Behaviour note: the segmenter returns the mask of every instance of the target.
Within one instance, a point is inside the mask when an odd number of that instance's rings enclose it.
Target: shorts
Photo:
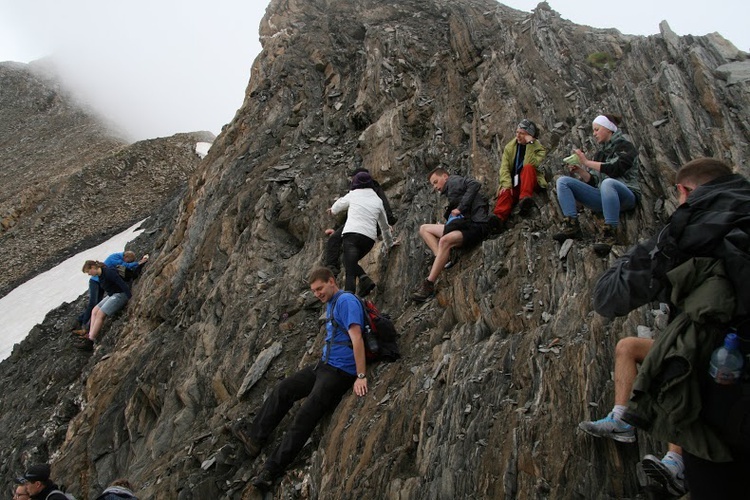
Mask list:
[[[463,248],[469,248],[482,242],[489,235],[489,227],[487,223],[476,223],[466,219],[458,219],[453,221],[449,224],[445,225],[443,235],[444,235],[457,230],[461,232],[463,240],[461,246]]]
[[[104,299],[97,304],[97,307],[108,316],[112,315],[123,308],[126,304],[130,298],[125,293],[121,292],[110,296],[105,297]]]

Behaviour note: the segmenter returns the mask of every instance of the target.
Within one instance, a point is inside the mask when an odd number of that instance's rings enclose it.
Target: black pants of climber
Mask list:
[[[357,278],[366,274],[358,262],[371,250],[375,243],[375,241],[364,235],[357,233],[345,233],[343,236],[343,260],[346,273],[345,284],[345,290],[354,293],[356,289]]]
[[[253,422],[250,433],[253,440],[259,443],[264,443],[296,401],[305,398],[281,442],[268,458],[264,467],[274,475],[279,475],[294,459],[301,450],[322,417],[335,409],[344,394],[352,388],[355,377],[321,362],[316,365],[310,365],[281,381],[267,398]]]

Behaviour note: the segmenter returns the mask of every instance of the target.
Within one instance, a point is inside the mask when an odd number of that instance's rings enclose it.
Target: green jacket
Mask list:
[[[590,169],[591,178],[589,184],[593,186],[598,186],[600,182],[608,177],[617,179],[624,184],[635,194],[636,198],[640,201],[641,193],[638,178],[638,173],[640,162],[637,149],[618,129],[594,156],[592,160],[602,162],[601,171]]]
[[[690,259],[666,274],[672,285],[671,301],[682,311],[655,341],[642,365],[633,387],[633,391],[624,420],[650,432],[657,439],[677,444],[695,456],[715,462],[732,461],[731,452],[712,428],[706,425],[700,417],[701,406],[700,383],[706,379],[712,351],[716,344],[716,339],[724,333],[736,310],[736,297],[722,260],[703,256]]]
[[[499,174],[499,184],[500,188],[512,188],[512,179],[514,167],[514,162],[516,154],[517,141],[514,137],[504,148],[501,163]],[[545,177],[539,170],[539,166],[546,156],[547,152],[546,148],[537,140],[526,145],[523,164],[532,164],[537,170],[537,182],[541,188],[547,188],[547,183]]]

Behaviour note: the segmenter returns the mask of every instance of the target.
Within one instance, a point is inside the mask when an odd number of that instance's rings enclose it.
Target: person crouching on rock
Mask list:
[[[98,276],[100,285],[108,295],[93,308],[88,336],[82,338],[76,347],[83,350],[93,350],[94,341],[95,341],[106,317],[112,315],[123,308],[132,296],[130,288],[115,269],[110,268],[100,262],[91,260],[87,260],[84,264],[82,271],[90,276]]]

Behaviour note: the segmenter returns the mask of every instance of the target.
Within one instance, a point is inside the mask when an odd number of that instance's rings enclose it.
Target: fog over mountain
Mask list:
[[[230,121],[241,104],[252,62],[260,51],[258,27],[268,1],[198,0],[158,2],[135,0],[124,3],[85,0],[20,2],[16,0],[0,0],[0,59],[25,62],[52,55],[66,84],[73,87],[75,94],[120,126],[131,140],[159,137],[192,130],[209,130],[216,134]],[[580,24],[601,27],[614,27],[627,34],[656,34],[660,20],[667,20],[678,35],[700,35],[717,31],[743,50],[750,50],[750,32],[746,28],[746,21],[750,16],[750,3],[739,0],[700,2],[634,0],[614,7],[597,0],[551,0],[548,4],[565,18]],[[537,0],[509,0],[503,4],[527,11],[537,7]]]

